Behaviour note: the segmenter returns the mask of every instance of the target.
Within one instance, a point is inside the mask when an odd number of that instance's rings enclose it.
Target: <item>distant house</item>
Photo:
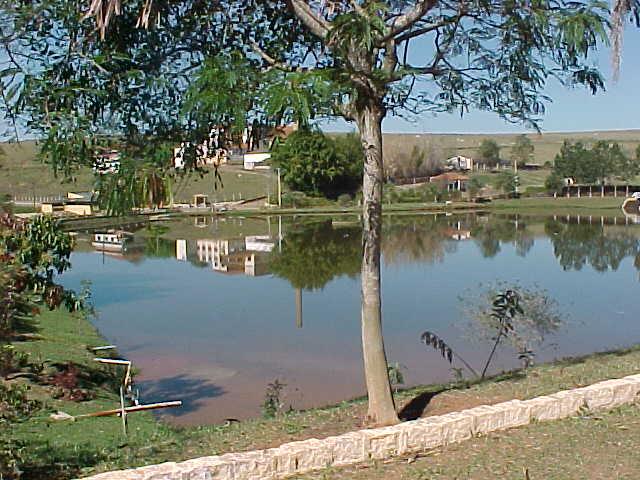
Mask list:
[[[455,192],[457,191],[464,192],[467,190],[467,186],[469,178],[468,176],[459,173],[453,172],[447,172],[436,176],[433,176],[429,178],[430,183],[434,183],[439,185],[443,188],[450,192]]]
[[[92,192],[79,192],[81,193],[68,192],[66,199],[52,202],[43,202],[41,205],[41,212],[45,214],[65,213],[82,216],[93,214],[93,204],[92,200],[93,194]]]
[[[459,155],[450,158],[446,160],[445,165],[447,170],[468,171],[473,170],[474,162],[472,158]]]
[[[244,154],[243,159],[243,168],[246,170],[253,170],[257,167],[263,167],[265,162],[271,158],[271,154],[266,152],[253,152]]]
[[[101,175],[117,173],[120,168],[120,152],[116,150],[107,150],[97,154],[94,161],[93,168],[93,172]]]

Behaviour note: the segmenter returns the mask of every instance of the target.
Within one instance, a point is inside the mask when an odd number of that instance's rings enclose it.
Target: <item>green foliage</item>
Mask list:
[[[353,199],[352,199],[351,195],[345,193],[338,196],[337,201],[339,205],[343,207],[347,207],[351,204]]]
[[[617,270],[625,258],[637,259],[640,252],[640,240],[629,231],[611,232],[604,231],[599,225],[579,224],[565,224],[549,219],[545,225],[545,231],[549,237],[553,246],[555,256],[563,270],[581,270],[586,265],[590,265],[596,272],[605,272],[609,270]]]
[[[6,213],[1,213],[0,218],[0,290],[2,297],[0,304],[0,339],[10,339],[15,333],[32,329],[31,318],[37,312],[40,305],[44,303],[52,310],[63,304],[70,310],[75,310],[84,306],[84,301],[73,292],[65,289],[54,282],[55,275],[61,274],[70,267],[70,258],[72,247],[71,237],[60,229],[54,218],[47,216],[37,216],[27,222],[21,221]]]
[[[383,201],[386,203],[429,203],[441,201],[449,198],[449,194],[443,187],[433,183],[426,183],[417,187],[396,187],[392,185],[386,185],[383,194]]]
[[[476,175],[472,175],[467,185],[467,189],[469,193],[472,197],[476,196],[480,190],[484,187],[484,183],[481,178]]]
[[[525,135],[519,135],[516,139],[514,146],[512,147],[511,154],[513,162],[516,162],[518,166],[523,166],[533,160],[535,148],[531,140]]]
[[[583,84],[593,91],[602,88],[602,78],[592,67],[588,55],[600,42],[606,42],[607,5],[599,2],[540,2],[528,6],[490,2],[463,9],[455,3],[439,6],[434,36],[411,30],[413,37],[423,36],[433,50],[443,52],[429,67],[411,65],[412,55],[401,55],[407,30],[396,31],[394,21],[416,3],[380,1],[342,7],[337,11],[309,7],[329,28],[326,37],[314,34],[302,18],[278,0],[264,2],[229,0],[210,2],[184,0],[172,5],[153,3],[151,15],[158,23],[146,29],[139,29],[140,1],[123,3],[121,15],[113,17],[102,40],[91,21],[79,21],[85,11],[77,2],[45,0],[36,4],[29,2],[3,2],[4,29],[13,33],[3,45],[8,61],[1,73],[4,86],[1,104],[9,119],[26,118],[26,129],[44,139],[43,154],[56,170],[72,177],[76,165],[91,165],[96,146],[107,146],[117,137],[130,157],[143,162],[149,147],[201,140],[213,123],[236,129],[254,119],[268,126],[293,118],[304,124],[316,115],[343,115],[355,120],[351,106],[361,110],[367,102],[374,101],[389,111],[466,111],[472,108],[492,111],[509,120],[536,124],[548,99],[542,92],[548,76],[567,84]],[[416,80],[428,82],[426,91],[418,93],[413,87]],[[417,21],[433,23],[431,10]],[[164,176],[171,173],[155,165]]]
[[[362,171],[362,150],[355,147],[355,136],[350,135],[336,141],[326,136],[321,131],[307,130],[300,130],[288,137],[286,141],[275,148],[272,158],[275,165],[282,169],[284,180],[292,189],[312,194],[334,197],[342,193],[355,191],[360,182]]]
[[[23,452],[26,447],[25,443],[15,438],[13,433],[16,423],[25,421],[42,408],[41,403],[28,397],[29,386],[20,384],[7,384],[0,382],[0,477],[9,479],[20,478],[20,465],[25,461]]]
[[[497,143],[497,142],[491,139],[484,139],[480,145],[478,151],[479,158],[482,163],[490,167],[494,167],[498,165],[500,161],[500,148]]]
[[[517,184],[517,177],[512,171],[508,170],[499,173],[496,179],[495,186],[504,193],[510,195],[514,194],[516,190]]]
[[[479,292],[468,292],[460,298],[463,311],[470,320],[468,325],[470,338],[493,343],[493,349],[484,366],[482,376],[484,376],[500,343],[507,341],[525,367],[531,365],[535,354],[533,349],[541,346],[548,335],[557,331],[564,323],[558,302],[549,296],[547,291],[536,286],[526,287],[518,284],[508,285],[504,282],[499,282]]]
[[[330,221],[303,226],[288,233],[284,240],[281,252],[273,252],[270,261],[270,269],[275,275],[287,279],[294,288],[311,289],[321,289],[334,278],[345,275],[352,278],[359,274],[361,266],[361,228],[333,228]]]
[[[553,192],[557,192],[561,191],[565,184],[564,179],[558,172],[554,170],[553,172],[549,174],[545,181],[545,187],[548,191]]]
[[[640,163],[636,160],[629,158],[617,142],[597,141],[590,149],[581,142],[573,143],[566,140],[561,149],[560,153],[556,155],[554,170],[560,177],[573,177],[579,183],[591,184],[596,183],[604,183],[607,178],[616,176],[628,180],[640,173]]]
[[[29,360],[28,355],[23,352],[17,351],[13,345],[6,344],[0,346],[0,377],[5,377],[10,374],[18,371],[27,366]],[[0,416],[3,410],[0,407]]]
[[[287,384],[282,383],[277,379],[273,382],[268,384],[265,394],[265,397],[262,406],[262,414],[264,418],[275,418],[282,410],[284,406],[282,395],[283,391]]]
[[[405,384],[403,370],[406,370],[406,367],[397,362],[389,363],[387,367],[390,383],[397,393],[398,387]]]

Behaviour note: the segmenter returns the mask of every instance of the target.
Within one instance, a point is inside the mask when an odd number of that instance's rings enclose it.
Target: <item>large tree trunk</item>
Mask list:
[[[380,269],[381,251],[383,168],[382,155],[382,133],[381,124],[383,116],[382,106],[368,105],[358,112],[357,121],[363,146],[365,159],[363,185],[363,257],[361,275],[362,309],[361,315],[362,327],[362,340],[365,376],[368,394],[368,413],[369,421],[377,425],[390,425],[399,422],[389,381],[388,366],[384,346],[382,330]]]

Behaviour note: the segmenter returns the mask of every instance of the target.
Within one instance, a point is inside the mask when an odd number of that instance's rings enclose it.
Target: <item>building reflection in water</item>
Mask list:
[[[255,235],[242,238],[228,239],[200,239],[195,241],[195,250],[198,261],[209,264],[214,271],[227,274],[243,274],[254,277],[268,274],[268,256],[275,246],[270,236],[262,235]],[[176,259],[180,261],[187,261],[189,245],[186,240],[180,239],[176,241]]]

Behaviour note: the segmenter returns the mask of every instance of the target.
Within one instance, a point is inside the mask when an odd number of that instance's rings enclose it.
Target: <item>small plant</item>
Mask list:
[[[29,387],[21,384],[11,385],[7,385],[0,383],[0,426],[7,423],[13,423],[24,420],[30,416],[42,406],[39,402],[28,398]]]
[[[461,361],[463,364],[474,376],[479,377],[479,376],[475,369],[465,360],[453,351],[453,349],[438,336],[432,332],[426,331],[421,334],[421,340],[425,345],[430,346],[440,352],[443,358],[447,360],[452,365],[454,357]],[[462,378],[462,369],[458,368],[453,368],[456,379]]]
[[[75,364],[69,363],[60,366],[60,371],[48,378],[47,383],[55,388],[54,398],[61,398],[67,400],[78,402],[89,400],[95,397],[95,393],[80,386],[82,373]]]
[[[262,414],[264,418],[274,418],[278,413],[282,411],[284,404],[281,397],[286,384],[282,383],[277,379],[273,382],[268,384],[265,394],[265,398],[262,407]]]
[[[529,368],[534,362],[535,354],[531,347],[532,344],[541,344],[546,336],[559,328],[562,322],[557,303],[548,297],[545,291],[534,288],[526,288],[518,286],[514,288],[506,288],[500,283],[497,287],[492,287],[485,293],[475,298],[463,298],[467,312],[474,321],[474,338],[481,338],[491,342],[493,346],[480,374],[467,362],[452,350],[450,345],[434,333],[427,331],[420,336],[422,342],[440,352],[443,358],[453,365],[454,358],[458,360],[477,378],[485,377],[500,344],[508,341],[515,351],[523,369]],[[453,368],[457,380],[461,375],[461,370]]]
[[[13,345],[7,344],[0,347],[0,376],[5,377],[12,373],[19,372],[28,365],[28,354],[16,350]]]
[[[493,311],[491,315],[497,322],[497,332],[494,345],[481,374],[481,378],[484,378],[500,342],[514,330],[514,320],[517,315],[523,315],[524,312],[520,304],[520,296],[515,290],[507,290],[496,295],[493,302]]]
[[[337,199],[338,204],[342,207],[348,207],[352,202],[352,198],[350,194],[346,193],[339,195]]]
[[[401,370],[405,369],[406,371],[406,367],[396,362],[388,365],[388,372],[390,383],[396,393],[397,393],[399,385],[404,385],[405,381],[403,371]]]

